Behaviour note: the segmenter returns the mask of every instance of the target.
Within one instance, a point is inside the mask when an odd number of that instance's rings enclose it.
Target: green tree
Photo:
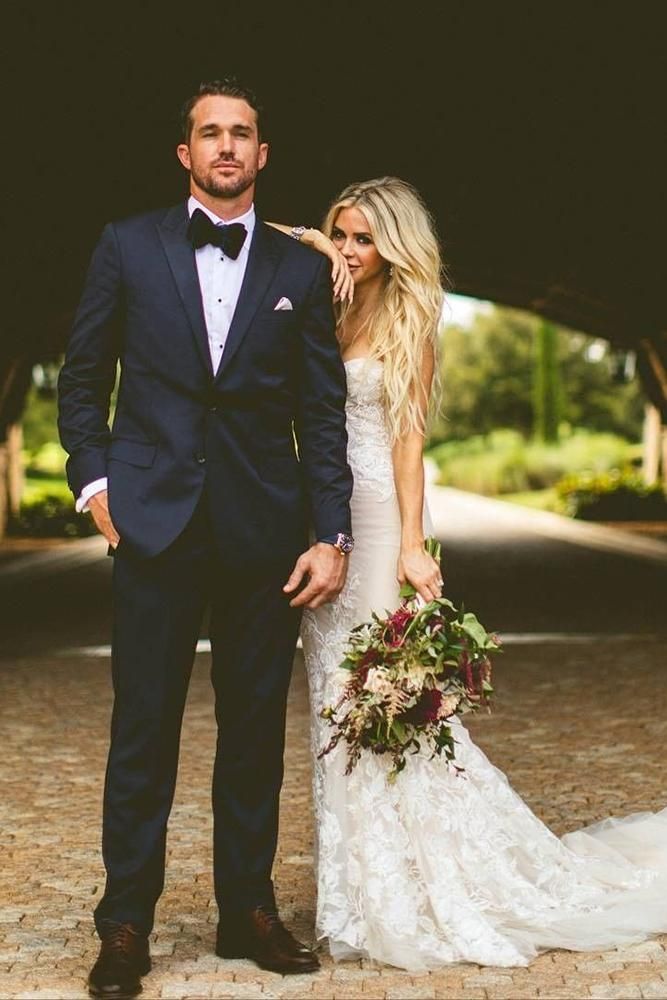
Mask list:
[[[514,428],[528,435],[532,420],[531,379],[534,333],[532,319],[528,314],[508,309],[495,309],[489,314],[478,314],[470,327],[446,326],[442,339],[442,415],[434,430],[434,437],[441,439],[465,439],[476,434],[485,434],[498,427]]]
[[[441,370],[443,393],[440,418],[433,425],[432,440],[461,440],[499,428],[511,428],[530,438],[533,431],[533,380],[536,334],[543,320],[536,315],[504,307],[494,307],[490,312],[478,313],[469,328],[449,325],[444,328],[441,343]],[[557,357],[561,376],[561,419],[572,425],[619,434],[631,440],[640,441],[644,396],[637,378],[621,385],[614,378],[615,358],[610,346],[580,332],[556,326]]]

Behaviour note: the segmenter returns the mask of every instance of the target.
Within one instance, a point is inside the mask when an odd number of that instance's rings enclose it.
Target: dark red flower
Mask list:
[[[404,632],[409,622],[413,620],[414,614],[405,607],[401,606],[390,616],[388,620],[391,624],[392,628],[397,632]]]
[[[401,720],[407,722],[417,725],[433,722],[438,720],[438,715],[442,699],[442,693],[437,689],[426,689],[422,693],[417,703],[401,716]]]
[[[406,631],[414,617],[414,613],[408,610],[405,606],[401,606],[391,615],[387,618],[387,625],[384,635],[384,642],[390,647],[394,648],[401,645]]]
[[[436,689],[428,689],[423,692],[418,704],[421,710],[424,722],[432,722],[437,720],[442,698],[442,693]]]

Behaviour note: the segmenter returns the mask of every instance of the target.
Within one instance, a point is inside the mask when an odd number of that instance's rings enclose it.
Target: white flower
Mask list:
[[[387,676],[387,671],[382,668],[376,668],[374,667],[369,669],[364,685],[364,689],[372,693],[382,697],[388,695],[394,689]]]

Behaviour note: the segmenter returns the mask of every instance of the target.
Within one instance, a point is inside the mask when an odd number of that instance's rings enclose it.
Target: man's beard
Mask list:
[[[254,184],[258,171],[257,169],[250,168],[234,178],[226,179],[216,177],[213,171],[205,175],[199,173],[191,168],[192,177],[200,189],[212,197],[233,199],[238,197]]]

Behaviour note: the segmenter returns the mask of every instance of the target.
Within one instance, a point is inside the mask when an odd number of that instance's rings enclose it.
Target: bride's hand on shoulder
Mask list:
[[[302,231],[298,226],[299,240],[330,259],[332,263],[332,277],[334,293],[334,301],[344,301],[353,302],[354,285],[347,261],[345,257],[325,234],[315,228],[307,228]],[[282,223],[268,222],[270,226],[288,235],[295,235],[294,229]]]
[[[332,263],[332,276],[334,291],[334,300],[347,301],[351,303],[353,299],[354,285],[346,258],[326,235],[317,229],[310,228],[305,230],[301,239],[304,244],[309,246],[330,259]]]
[[[414,546],[402,549],[399,555],[397,577],[399,584],[410,583],[417,591],[424,601],[428,602],[442,596],[443,579],[440,566],[437,562],[422,546]]]

